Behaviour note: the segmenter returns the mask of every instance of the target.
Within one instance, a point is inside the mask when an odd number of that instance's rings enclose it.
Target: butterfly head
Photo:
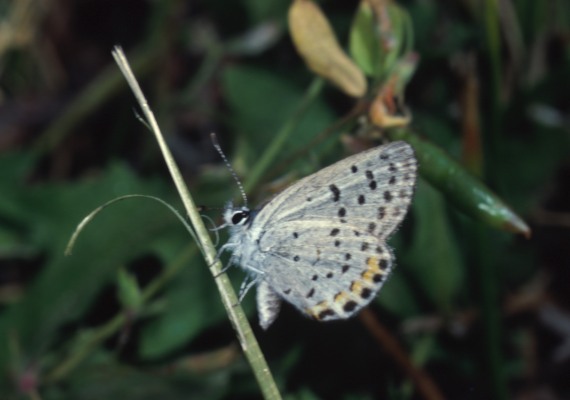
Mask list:
[[[234,207],[232,204],[228,204],[224,212],[224,220],[228,227],[241,227],[245,226],[249,223],[251,216],[251,210],[247,207],[243,206],[238,208]]]

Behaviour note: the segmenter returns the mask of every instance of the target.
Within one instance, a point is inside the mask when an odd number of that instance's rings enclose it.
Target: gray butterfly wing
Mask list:
[[[263,292],[268,296],[258,295],[258,307],[263,307],[265,299],[283,298],[311,317],[320,320],[348,318],[370,302],[381,287],[392,268],[394,257],[385,242],[402,221],[412,198],[417,172],[417,164],[412,148],[404,142],[396,142],[354,155],[301,180],[278,195],[257,214],[250,229],[258,236],[259,250],[264,256],[263,273],[259,278],[263,283]],[[267,312],[263,317],[267,326],[277,316]]]

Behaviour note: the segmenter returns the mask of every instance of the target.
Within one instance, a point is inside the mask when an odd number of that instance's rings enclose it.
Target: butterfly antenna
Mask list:
[[[218,141],[215,133],[211,133],[211,138],[214,148],[217,150],[225,164],[228,169],[233,177],[240,191],[242,197],[244,201],[244,206],[248,207],[247,206],[247,197],[244,189],[242,184],[239,179],[235,171],[229,162],[222,149]]]

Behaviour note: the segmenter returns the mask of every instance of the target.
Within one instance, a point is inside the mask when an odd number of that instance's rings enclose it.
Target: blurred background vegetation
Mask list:
[[[321,1],[322,16],[353,60],[352,71],[362,71],[368,79],[345,84],[316,77],[318,69],[302,50],[315,54],[325,39],[314,32],[290,32],[290,1],[1,0],[0,15],[0,399],[260,399],[260,391],[224,311],[211,274],[183,226],[166,208],[146,199],[125,200],[103,210],[81,234],[71,256],[63,256],[65,246],[76,226],[91,210],[118,196],[136,193],[157,196],[182,209],[152,134],[135,117],[136,104],[109,52],[115,44],[123,45],[194,197],[219,224],[222,206],[239,192],[208,139],[215,131],[248,191],[251,204],[261,204],[290,183],[337,160],[391,138],[404,138],[414,145],[422,168],[414,202],[403,226],[391,241],[399,260],[395,272],[370,307],[353,320],[330,323],[310,321],[288,305],[266,333],[257,326],[252,292],[243,303],[283,397],[293,399],[562,399],[570,397],[570,114],[570,2],[563,0],[370,1],[370,13],[356,2]],[[244,273],[235,267],[228,272],[237,288]],[[383,119],[372,111],[380,105]],[[313,48],[305,49],[296,34]],[[307,19],[300,26],[318,26]]]

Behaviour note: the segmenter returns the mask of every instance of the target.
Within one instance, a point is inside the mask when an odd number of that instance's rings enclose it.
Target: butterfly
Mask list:
[[[394,255],[386,242],[402,222],[413,197],[417,173],[417,163],[412,146],[402,141],[397,141],[353,155],[300,180],[277,195],[259,210],[251,210],[245,206],[236,207],[231,203],[227,204],[223,214],[225,226],[229,227],[229,241],[219,250],[231,252],[230,265],[240,265],[248,274],[240,290],[240,300],[253,285],[258,289],[256,297],[260,327],[267,329],[277,317],[283,301],[289,302],[304,314],[319,321],[325,321],[350,318],[370,302],[384,284],[394,266]]]

